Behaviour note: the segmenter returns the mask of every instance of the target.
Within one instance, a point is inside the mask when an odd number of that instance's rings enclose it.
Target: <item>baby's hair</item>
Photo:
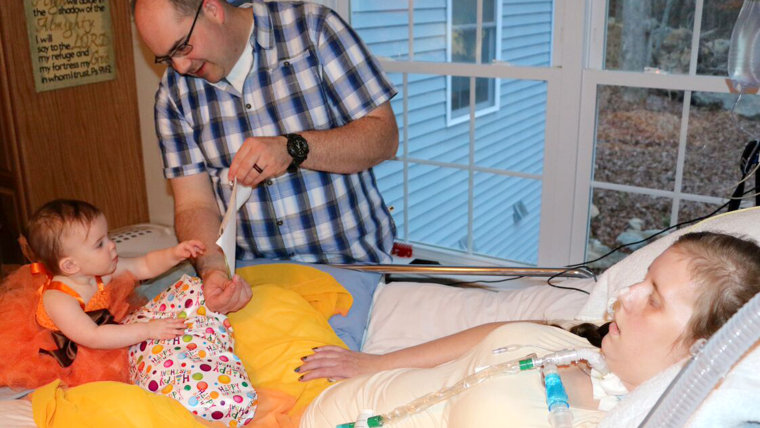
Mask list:
[[[679,238],[672,247],[689,258],[688,267],[692,281],[696,287],[697,296],[692,314],[682,338],[685,344],[689,344],[700,338],[708,339],[721,327],[746,303],[760,291],[760,248],[754,241],[724,234],[709,232],[688,233]]]
[[[20,240],[24,254],[33,262],[40,262],[53,274],[59,274],[60,270],[58,264],[59,260],[66,255],[62,254],[61,237],[72,224],[78,224],[88,228],[93,221],[103,214],[98,208],[86,202],[78,200],[57,199],[49,202],[37,209],[26,224],[24,237]]]

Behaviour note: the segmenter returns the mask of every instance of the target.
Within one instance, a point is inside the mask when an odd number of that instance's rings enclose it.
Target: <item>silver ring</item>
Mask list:
[[[255,163],[254,163],[252,167],[252,168],[260,174],[263,172],[263,169],[260,167]]]

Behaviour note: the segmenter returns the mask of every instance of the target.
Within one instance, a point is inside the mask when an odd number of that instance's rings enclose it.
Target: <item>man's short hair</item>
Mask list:
[[[175,9],[183,15],[187,16],[195,14],[199,5],[202,0],[167,0],[173,5]],[[132,15],[134,16],[136,4],[138,0],[130,0],[130,6]]]

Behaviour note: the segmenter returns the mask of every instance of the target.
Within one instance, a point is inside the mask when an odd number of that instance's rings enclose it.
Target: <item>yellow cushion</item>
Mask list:
[[[60,384],[60,380],[56,380],[34,391],[32,398],[34,420],[38,427],[62,428],[90,426],[95,427],[167,427],[171,426],[196,427],[203,427],[178,401],[169,397],[148,392],[137,386],[116,382],[94,382],[67,389]]]
[[[253,385],[282,391],[296,399],[296,404],[288,414],[298,414],[329,384],[325,379],[302,382],[298,380],[301,375],[293,371],[302,364],[301,357],[311,354],[313,347],[328,345],[345,346],[326,321],[333,314],[347,312],[353,302],[350,294],[328,274],[310,267],[292,264],[255,265],[238,269],[237,274],[243,277],[252,287],[253,296],[250,303],[239,311],[228,315],[235,334],[235,352],[243,362]]]

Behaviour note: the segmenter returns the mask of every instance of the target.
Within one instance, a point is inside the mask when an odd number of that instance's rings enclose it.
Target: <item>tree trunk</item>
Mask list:
[[[649,63],[647,52],[649,30],[650,4],[650,0],[629,0],[623,2],[622,17],[623,25],[621,39],[621,47],[622,53],[621,70],[641,72]],[[642,102],[646,97],[646,90],[642,89],[633,88],[625,90],[623,96],[624,100],[634,102]]]

